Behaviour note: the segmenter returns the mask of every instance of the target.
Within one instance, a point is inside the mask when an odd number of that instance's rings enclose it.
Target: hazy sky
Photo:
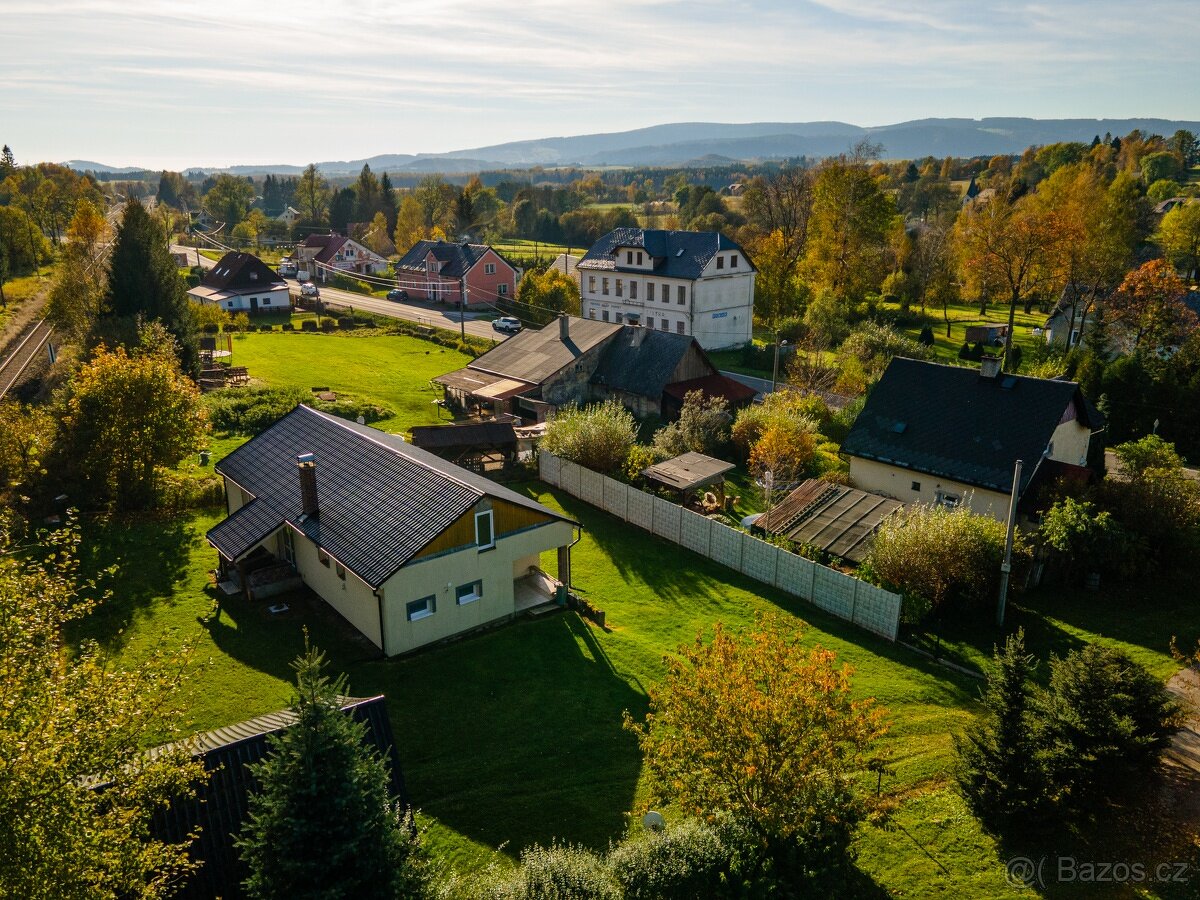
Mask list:
[[[155,168],[364,158],[379,153],[438,152],[548,136],[624,130],[663,122],[838,121],[877,126],[913,118],[995,116],[1200,118],[1199,19],[1196,0],[1049,0],[1001,3],[984,0],[769,0],[650,0],[481,2],[392,0],[168,2],[164,0],[0,0],[0,142],[11,144],[19,162],[78,159]]]

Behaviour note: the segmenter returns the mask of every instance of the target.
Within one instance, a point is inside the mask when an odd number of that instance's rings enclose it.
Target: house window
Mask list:
[[[432,616],[436,608],[436,598],[434,594],[406,604],[407,621],[415,621]]]
[[[655,300],[655,284],[652,282],[647,282],[647,301],[652,302]]]
[[[730,268],[737,268],[738,264],[738,258],[737,254],[732,254],[730,260]]]
[[[921,483],[918,481],[911,481],[911,490],[918,493],[921,489]]]
[[[476,601],[482,598],[482,582],[478,580],[467,584],[458,586],[455,592],[457,605],[465,605]]]
[[[588,288],[589,292],[594,293],[596,289],[596,276],[590,274],[588,284]]]
[[[629,288],[629,295],[631,300],[636,300],[638,296],[638,283],[631,280]]]
[[[491,275],[495,274],[496,268],[494,263],[485,263],[484,270],[484,275]]]
[[[665,283],[662,286],[662,303],[670,303],[670,285]]]
[[[589,308],[588,315],[589,319],[596,320],[596,312],[594,308]]]
[[[683,306],[686,302],[686,286],[680,285],[677,289],[677,303]]]
[[[670,328],[670,323],[668,319],[664,318],[661,321],[660,331],[669,332]]]
[[[677,326],[676,329],[678,334],[685,334],[685,322],[681,320],[677,322]]]
[[[718,256],[716,259],[716,268],[719,270],[724,269],[724,263],[725,261],[723,257]]]
[[[602,278],[602,295],[609,295],[609,279],[605,277],[606,278]]]
[[[283,553],[285,560],[295,566],[295,556],[294,537],[290,528],[284,528],[282,533],[283,547]]]
[[[938,490],[935,494],[935,503],[948,509],[952,509],[960,505],[961,499],[960,495]]]
[[[325,551],[318,549],[318,558],[321,564],[326,567],[330,567],[330,557]]]
[[[493,526],[493,514],[491,510],[487,510],[476,513],[475,518],[476,544],[481,549],[487,549],[495,546]]]
[[[617,297],[623,297],[623,279],[615,279],[615,293]]]
[[[639,266],[643,264],[643,254],[640,250],[636,255],[636,261]]]
[[[265,305],[271,305],[271,298],[269,297],[264,297],[262,300],[262,304]]]
[[[633,251],[627,251],[626,256],[626,260],[627,264],[632,264],[633,260]]]
[[[646,317],[645,327],[651,330],[655,329],[654,328],[654,317]]]
[[[341,563],[336,563],[335,570],[338,578],[345,582],[346,579],[346,571],[344,567]]]
[[[614,313],[614,322],[620,324],[622,321],[622,313],[618,311]]]
[[[610,321],[609,315],[609,311],[606,309],[602,311],[602,319],[605,323]]]
[[[499,284],[497,289],[498,295],[503,296],[507,294],[508,290],[508,284],[504,283]]]

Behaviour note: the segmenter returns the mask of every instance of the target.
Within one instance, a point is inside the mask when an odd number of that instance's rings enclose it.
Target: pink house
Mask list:
[[[394,266],[398,286],[408,292],[410,298],[432,300],[455,304],[461,303],[465,289],[467,305],[494,303],[498,300],[513,298],[521,272],[488,245],[423,240],[416,243]]]

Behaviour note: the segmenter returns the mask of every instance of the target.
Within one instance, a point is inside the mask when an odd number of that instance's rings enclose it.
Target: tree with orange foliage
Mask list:
[[[627,712],[625,725],[637,735],[659,798],[675,802],[686,814],[708,817],[730,816],[745,832],[758,864],[794,887],[803,881],[813,886],[814,876],[843,874],[850,861],[850,842],[855,828],[867,812],[869,801],[856,786],[871,764],[872,745],[886,732],[885,713],[870,699],[851,698],[851,667],[837,664],[836,654],[819,646],[803,646],[804,623],[777,615],[759,615],[753,631],[737,637],[718,623],[710,643],[701,635],[666,659],[666,682],[649,690],[650,711],[644,724],[635,724]]]
[[[1141,349],[1159,350],[1178,346],[1197,323],[1197,315],[1183,302],[1188,288],[1167,260],[1157,259],[1146,263],[1127,275],[1118,289],[1107,302],[1109,321],[1127,335],[1134,351]]]

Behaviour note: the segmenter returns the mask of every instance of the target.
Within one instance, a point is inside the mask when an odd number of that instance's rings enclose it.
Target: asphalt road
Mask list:
[[[433,306],[416,303],[399,303],[320,285],[320,296],[325,305],[341,308],[352,308],[356,311],[370,313],[450,330],[460,331],[458,313]],[[493,330],[489,321],[479,321],[477,313],[466,312],[465,330],[468,334],[500,342],[507,336]],[[207,270],[215,266],[215,262],[192,248],[174,245],[171,251],[185,254],[189,265],[199,265]],[[293,295],[299,292],[298,282],[293,279],[287,279],[293,287]]]

